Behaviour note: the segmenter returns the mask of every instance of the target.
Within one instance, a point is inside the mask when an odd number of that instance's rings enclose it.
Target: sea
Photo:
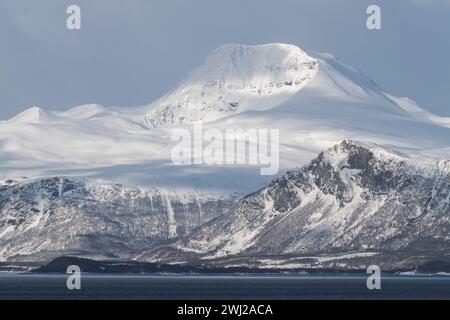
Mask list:
[[[200,275],[196,274],[118,275],[81,274],[79,290],[69,290],[67,286],[68,275],[14,274],[0,274],[0,299],[39,300],[55,299],[60,300],[176,300],[355,300],[440,299],[450,299],[450,275],[438,275],[434,276],[420,275],[381,275],[381,289],[369,290],[367,284],[368,275],[358,274],[345,275],[276,274],[267,275],[261,274],[254,275],[244,274],[216,274]]]

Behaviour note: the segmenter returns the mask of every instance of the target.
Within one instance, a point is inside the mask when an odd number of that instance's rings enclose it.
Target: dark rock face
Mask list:
[[[187,235],[195,228],[220,215],[231,206],[233,200],[170,194],[155,189],[143,190],[116,185],[97,184],[74,178],[51,178],[6,185],[0,189],[0,258],[17,260],[21,259],[46,261],[59,255],[72,254],[91,257],[126,258],[132,257],[142,250]]]
[[[402,260],[409,254],[433,258],[433,252],[438,256],[450,250],[450,172],[448,163],[444,161],[431,168],[425,169],[417,167],[406,160],[345,141],[321,154],[308,165],[301,169],[289,172],[258,192],[243,199],[227,214],[213,220],[185,239],[181,240],[173,247],[211,259],[225,258],[232,256],[250,257],[271,256],[294,256],[312,254],[331,254],[339,252],[402,252]],[[413,259],[416,264],[421,259]]]

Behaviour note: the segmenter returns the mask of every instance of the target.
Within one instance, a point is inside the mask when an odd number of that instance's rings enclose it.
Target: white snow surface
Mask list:
[[[212,128],[223,130],[229,128],[280,129],[280,176],[287,170],[304,165],[320,152],[345,139],[366,143],[401,157],[429,163],[450,158],[450,118],[440,117],[429,113],[407,98],[399,98],[385,92],[362,73],[343,63],[332,55],[304,51],[294,45],[276,44],[249,46],[232,44],[220,47],[209,56],[204,64],[192,71],[176,88],[160,99],[148,105],[139,107],[108,107],[97,105],[83,105],[64,112],[54,112],[35,107],[29,109],[9,120],[0,122],[0,175],[2,180],[62,176],[81,176],[97,181],[119,183],[141,187],[157,187],[163,189],[187,192],[193,191],[223,194],[240,193],[245,194],[258,189],[275,177],[261,175],[258,166],[219,166],[197,165],[177,166],[172,163],[170,155],[175,142],[171,140],[173,130],[182,126],[190,130],[192,124],[202,122],[205,130]]]

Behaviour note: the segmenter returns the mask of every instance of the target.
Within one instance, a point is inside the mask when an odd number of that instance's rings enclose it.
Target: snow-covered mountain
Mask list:
[[[153,259],[163,252],[154,253],[152,248],[185,236],[176,252],[188,256],[215,258],[238,254],[263,255],[272,251],[280,254],[347,249],[362,250],[396,248],[375,234],[384,226],[401,239],[407,235],[400,224],[390,227],[392,216],[410,218],[423,209],[423,202],[413,204],[411,212],[399,214],[409,202],[401,184],[390,186],[391,176],[411,177],[402,159],[395,170],[389,167],[400,156],[410,168],[427,168],[450,158],[450,119],[433,115],[410,100],[388,94],[363,74],[331,55],[305,51],[293,45],[271,44],[255,46],[226,45],[217,49],[170,92],[151,104],[139,107],[107,107],[94,104],[79,106],[64,112],[51,111],[33,107],[0,124],[0,227],[1,259],[24,256],[45,258],[64,253],[106,257],[105,247],[113,247],[119,257],[135,257],[134,253],[145,251],[141,259]],[[200,121],[205,129],[278,129],[280,133],[280,170],[278,176],[260,176],[260,167],[253,165],[174,165],[170,154],[176,142],[171,139],[173,130],[182,127],[189,130]],[[306,165],[322,152],[348,138],[368,148],[363,154],[370,154],[382,172],[372,182],[380,185],[366,185],[360,172],[368,173],[375,166],[364,162],[365,168],[325,167],[337,177],[323,185],[315,181],[289,189],[275,186],[299,175],[306,179],[321,176],[311,168],[293,171],[279,180],[271,181],[290,170]],[[287,228],[273,246],[263,242],[275,236],[276,227],[269,230],[265,239],[259,232],[281,217],[300,219],[297,230]],[[410,191],[417,197],[426,197],[432,191],[430,174],[415,170]],[[260,189],[271,190],[270,201],[257,193],[245,199],[255,199],[249,207],[241,203],[230,213],[236,224],[223,216],[238,196],[245,196]],[[437,220],[427,220],[439,235],[447,231],[446,218],[439,208]],[[204,241],[211,237],[207,228],[216,228],[212,219],[218,216],[229,228],[220,228],[205,248]],[[355,147],[341,147],[333,156],[348,160]],[[378,216],[379,229],[359,221],[358,215],[364,220]],[[398,198],[384,199],[389,190],[398,194]],[[62,192],[65,184],[74,184],[76,189]],[[255,214],[255,220],[245,226],[246,218]],[[192,230],[204,224],[200,231],[191,236]],[[269,208],[271,202],[286,208]],[[448,244],[440,235],[439,246]],[[312,207],[298,209],[299,202]],[[161,204],[148,207],[152,199]],[[350,225],[360,229],[348,233]],[[343,191],[338,196],[328,190]],[[369,200],[365,199],[364,189],[369,192]],[[440,192],[448,192],[448,184]],[[298,208],[295,214],[286,213]]]
[[[89,182],[82,179],[61,177],[18,182],[5,181],[0,187],[0,261],[8,260],[45,261],[64,255],[76,255],[94,258],[108,258],[131,259],[145,249],[166,243],[171,240],[188,235],[193,229],[222,214],[233,204],[234,199],[224,199],[204,194],[172,194],[153,189],[141,189],[131,188],[120,185],[112,185]]]
[[[204,64],[192,72],[175,90],[156,102],[154,106],[146,116],[146,121],[154,126],[191,124],[199,121],[206,122],[250,110],[262,110],[269,109],[282,103],[302,88],[313,78],[317,71],[318,61],[307,54],[297,47],[290,45],[271,44],[259,46],[226,45],[216,50],[209,56]]]
[[[313,263],[322,267],[336,262],[351,263],[352,258],[371,257],[396,253],[405,255],[397,259],[393,256],[381,262],[385,268],[414,268],[418,257],[422,257],[422,262],[450,258],[450,161],[417,164],[413,159],[389,153],[375,146],[363,146],[347,140],[322,153],[305,167],[291,171],[257,192],[245,197],[227,213],[205,224],[187,237],[171,245],[173,251],[163,250],[143,255],[148,260],[164,258],[174,261],[191,260],[192,256],[205,260],[233,258],[242,260],[263,257],[263,261],[256,260],[263,266],[268,262],[278,261],[278,267],[292,267],[295,260],[299,269]],[[315,255],[337,257],[324,259],[325,265]]]
[[[344,64],[332,55],[306,52],[292,45],[272,44],[259,46],[226,45],[214,51],[203,65],[191,72],[179,86],[157,101],[142,107],[107,107],[96,105],[83,105],[64,112],[53,112],[34,107],[7,121],[0,122],[0,173],[6,179],[34,177],[76,176],[133,186],[188,190],[193,188],[198,191],[215,189],[219,194],[238,192],[243,195],[259,188],[270,181],[272,177],[259,176],[256,166],[190,166],[174,166],[171,160],[171,151],[176,142],[170,140],[174,129],[183,123],[188,130],[193,122],[202,121],[205,130],[212,128],[223,130],[229,128],[280,129],[280,174],[296,166],[305,164],[323,150],[345,139],[368,141],[420,156],[440,158],[449,154],[450,119],[430,114],[408,99],[395,97],[386,93],[360,72]],[[246,178],[236,187],[235,176]]]

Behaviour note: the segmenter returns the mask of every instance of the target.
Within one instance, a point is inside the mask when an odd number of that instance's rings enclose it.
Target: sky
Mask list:
[[[145,105],[158,98],[172,88],[194,67],[200,65],[214,48],[226,43],[257,44],[279,42],[294,44],[305,50],[333,53],[346,63],[361,70],[389,93],[411,98],[423,107],[437,114],[450,116],[450,0],[196,0],[0,0],[0,121],[9,118],[31,106],[37,106],[49,110],[65,110],[78,105],[96,103],[108,106],[132,106]],[[81,7],[82,30],[68,30],[66,26],[66,8],[73,3]],[[370,31],[366,26],[366,8],[373,3],[381,7],[382,29]]]

